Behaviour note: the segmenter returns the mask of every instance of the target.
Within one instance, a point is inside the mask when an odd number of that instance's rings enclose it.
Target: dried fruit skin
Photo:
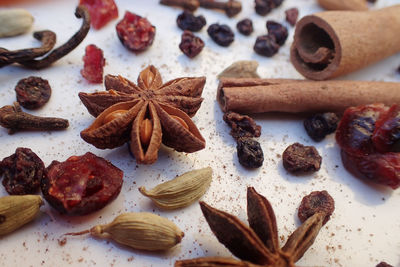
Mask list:
[[[41,179],[45,176],[45,167],[43,162],[31,149],[27,148],[17,148],[14,154],[8,157],[4,158],[1,164],[1,168],[4,174],[4,177],[2,183],[6,190],[10,195],[21,195],[32,194],[37,192],[39,188]]]
[[[41,77],[30,76],[30,77],[22,79],[18,82],[15,88],[16,93],[17,97],[17,102],[22,106],[28,109],[36,109],[41,107],[48,102],[51,95],[51,88],[47,80],[40,78]]]
[[[291,145],[284,151],[282,156],[283,160],[283,165],[286,170],[292,173],[305,173],[318,171],[320,168],[322,159],[315,147],[311,146],[305,146],[299,143],[295,143]]]
[[[375,126],[376,126],[371,138],[374,146],[378,151],[383,153],[386,152],[400,152],[400,106],[394,104],[388,111],[380,116],[376,122]]]
[[[274,36],[270,35],[265,35],[257,37],[255,44],[253,48],[256,53],[260,55],[268,57],[272,57],[274,55],[278,52],[280,47],[276,42],[276,40]]]
[[[115,0],[80,0],[80,5],[84,5],[88,10],[90,14],[91,20],[91,25],[97,30],[103,27],[109,22],[114,19],[118,18],[118,10],[117,6],[114,1]]]
[[[274,21],[268,20],[266,24],[266,25],[268,32],[269,35],[273,35],[275,37],[276,43],[280,46],[281,46],[285,43],[288,36],[288,31],[286,27],[281,24]]]
[[[208,33],[212,40],[218,44],[218,45],[226,47],[230,45],[234,40],[234,34],[233,32],[228,25],[222,25],[215,23],[216,24],[211,24],[207,30]]]
[[[81,71],[82,76],[87,80],[92,83],[102,83],[103,79],[103,69],[105,65],[105,60],[103,55],[103,51],[95,45],[92,44],[87,46],[85,50],[85,54],[83,58],[84,63],[84,67]]]
[[[129,50],[135,52],[139,52],[143,51],[153,44],[156,31],[156,27],[152,25],[147,19],[133,13],[126,11],[124,18],[117,24],[116,28],[117,34],[120,40],[125,47]]]
[[[381,262],[377,265],[375,266],[377,267],[393,267],[393,266],[385,262]],[[368,1],[371,2],[373,1]]]
[[[286,21],[293,26],[295,26],[296,23],[298,18],[299,13],[298,8],[291,8],[285,11],[286,18]]]
[[[321,113],[323,114],[318,113],[308,118],[304,121],[304,126],[307,133],[314,141],[320,141],[324,139],[326,135],[333,133],[336,130],[339,119],[335,113]]]
[[[123,172],[108,161],[89,152],[81,156],[72,156],[64,162],[53,161],[47,168],[47,176],[42,179],[41,186],[43,195],[50,204],[61,213],[69,215],[85,215],[101,209],[118,196],[121,189],[122,183]]]
[[[248,19],[244,19],[240,21],[239,21],[236,26],[237,26],[237,30],[242,34],[248,36],[253,32],[253,25],[252,20]]]
[[[204,16],[200,15],[198,16],[192,15],[194,14],[190,12],[185,10],[184,12],[179,15],[178,16],[176,21],[179,28],[183,30],[188,30],[193,32],[197,32],[201,30],[206,24],[206,20],[205,20]]]
[[[246,137],[259,137],[261,134],[261,126],[257,125],[255,121],[250,117],[246,115],[242,115],[234,112],[228,112],[224,114],[223,118],[224,120],[232,129],[230,133],[235,140],[238,140],[239,138]]]
[[[259,143],[259,142],[256,141],[250,138],[240,138],[237,142],[237,156],[238,154],[239,163],[245,167],[250,168],[258,168],[262,166],[264,159],[264,157],[262,149]]]
[[[314,191],[309,194],[303,198],[299,207],[298,211],[298,215],[299,219],[302,223],[306,221],[309,217],[313,216],[316,212],[321,212],[325,214],[325,218],[323,222],[323,225],[329,221],[330,217],[333,212],[335,208],[334,204],[334,200],[325,189],[322,191]]]
[[[192,32],[188,31],[185,30],[182,35],[181,39],[181,43],[179,45],[180,50],[187,56],[190,58],[194,58],[196,56],[201,52],[204,47],[204,42],[199,37],[195,36]]]

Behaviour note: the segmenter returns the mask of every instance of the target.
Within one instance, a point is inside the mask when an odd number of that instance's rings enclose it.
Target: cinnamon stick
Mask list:
[[[346,10],[363,11],[368,10],[367,0],[318,0],[318,4],[325,9],[330,10]]]
[[[396,53],[400,51],[400,5],[397,5],[374,11],[326,11],[303,17],[296,25],[293,43],[291,49],[291,61],[294,66],[301,74],[307,78],[315,80],[324,80],[340,76],[360,69],[366,66]]]
[[[375,103],[383,103],[387,105],[400,104],[400,83],[392,82],[350,81],[315,81],[283,79],[265,79],[243,78],[221,78],[217,93],[217,99],[221,107],[224,112],[233,111],[244,114],[271,112],[289,112],[293,113],[306,112],[327,112],[325,111],[339,112],[344,111],[347,107]]]

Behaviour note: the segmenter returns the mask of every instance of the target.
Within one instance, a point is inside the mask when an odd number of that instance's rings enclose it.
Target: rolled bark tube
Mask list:
[[[366,66],[396,53],[400,51],[400,5],[397,5],[374,11],[328,11],[306,16],[297,23],[290,55],[291,61],[297,71],[307,78],[315,80],[324,80],[340,76],[360,69]]]
[[[346,10],[363,11],[368,10],[367,0],[318,0],[318,4],[325,9],[330,10]]]
[[[288,79],[262,79],[240,78],[221,78],[217,92],[217,99],[221,107],[224,112],[233,111],[243,114],[261,113],[268,112],[286,112],[293,113],[324,112],[328,111],[337,112],[343,112],[347,107],[375,103],[382,103],[390,106],[394,104],[400,104],[400,83],[392,82],[350,81],[341,81],[337,80],[329,81],[292,80]]]

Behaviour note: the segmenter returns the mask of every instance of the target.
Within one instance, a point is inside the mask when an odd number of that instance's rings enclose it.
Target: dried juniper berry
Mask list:
[[[204,46],[204,43],[199,37],[195,36],[192,32],[188,31],[184,31],[181,38],[181,42],[179,45],[180,50],[187,56],[190,58],[192,58],[198,55],[202,50]]]
[[[17,98],[17,102],[22,106],[28,109],[36,109],[41,107],[48,102],[51,95],[51,88],[47,80],[40,78],[41,77],[30,76],[30,77],[22,79],[18,82],[15,88]]]
[[[397,71],[400,75],[400,65],[397,69]]]
[[[259,142],[256,141],[250,138],[240,138],[237,142],[237,153],[239,161],[240,164],[247,168],[258,168],[262,166],[264,159],[264,157],[262,149],[259,143]]]
[[[223,118],[224,120],[231,128],[232,129],[230,133],[236,140],[243,137],[259,137],[261,134],[261,126],[257,125],[255,121],[250,117],[246,115],[242,115],[234,112],[228,112],[224,114]]]
[[[381,262],[377,265],[375,266],[377,267],[393,267],[393,266],[385,262]]]
[[[269,35],[273,35],[275,37],[276,41],[277,44],[281,46],[284,44],[288,36],[288,31],[286,27],[279,23],[274,21],[268,20],[270,21],[267,21],[266,25],[268,32]]]
[[[246,18],[238,22],[236,26],[239,32],[244,35],[249,36],[253,31],[253,25],[252,20]]]
[[[334,113],[328,112],[330,113],[319,113],[312,116],[308,118],[304,121],[304,126],[307,133],[314,141],[320,141],[324,139],[326,135],[333,133],[336,130],[339,120],[338,116]]]
[[[263,56],[270,57],[271,57],[276,54],[279,50],[280,46],[276,43],[276,38],[272,35],[265,35],[257,37],[255,44],[253,48],[256,53]]]
[[[325,214],[325,218],[322,224],[326,224],[329,220],[335,208],[334,200],[325,189],[322,191],[313,191],[308,195],[303,198],[299,207],[298,212],[298,218],[302,223],[312,216],[317,212],[321,212]]]
[[[285,11],[286,18],[286,20],[290,25],[294,26],[296,24],[298,17],[299,13],[298,8],[291,8]]]
[[[217,23],[213,23],[215,24],[211,24],[208,28],[207,31],[212,40],[218,44],[218,45],[226,47],[230,45],[234,40],[234,34],[230,27],[229,26],[225,24],[221,25]]]
[[[273,10],[271,9],[273,9],[281,5],[283,1],[284,0],[255,0],[255,9],[256,13],[263,16],[267,14]]]
[[[291,145],[284,151],[282,156],[283,160],[283,165],[286,170],[292,173],[297,174],[313,172],[318,171],[320,168],[322,159],[315,147],[311,146],[305,146],[299,143],[295,143]]]
[[[178,16],[176,21],[179,28],[183,30],[188,30],[194,32],[200,31],[206,24],[206,20],[203,15],[196,16],[192,13],[188,11],[185,11],[179,15]]]

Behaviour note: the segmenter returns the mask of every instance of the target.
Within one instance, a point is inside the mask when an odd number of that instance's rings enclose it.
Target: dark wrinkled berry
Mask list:
[[[253,31],[253,24],[251,20],[249,19],[244,19],[240,21],[236,24],[238,31],[242,34],[247,36],[251,34]]]
[[[322,159],[315,147],[311,146],[305,146],[299,143],[295,143],[291,145],[284,151],[282,156],[283,160],[283,165],[286,170],[292,173],[305,173],[318,171],[320,168]]]
[[[393,266],[385,262],[381,262],[377,265],[375,266],[377,267],[393,267]],[[370,0],[368,1],[372,2]]]
[[[366,0],[371,3],[376,3],[377,0]]]
[[[265,35],[257,37],[255,44],[253,48],[256,53],[260,55],[268,57],[272,57],[274,55],[278,52],[280,47],[276,42],[276,40],[274,36],[270,35]]]
[[[257,125],[254,120],[250,117],[246,115],[242,115],[234,112],[228,112],[224,114],[223,118],[224,120],[232,129],[230,133],[236,140],[243,137],[259,137],[261,134],[261,126]]]
[[[269,35],[271,35],[275,36],[276,42],[278,45],[282,46],[285,42],[288,36],[288,31],[286,27],[279,23],[274,21],[268,20],[270,21],[267,21],[266,25],[268,32]]]
[[[14,154],[8,157],[4,158],[1,163],[2,171],[4,175],[2,183],[6,190],[10,195],[18,195],[33,194],[37,192],[39,188],[41,179],[45,176],[45,167],[43,162],[31,149],[27,148],[17,148]]]
[[[400,75],[400,65],[397,69],[397,71]]]
[[[298,210],[298,218],[302,223],[306,221],[309,217],[313,216],[316,212],[321,212],[325,214],[325,219],[324,217],[323,225],[328,222],[335,208],[334,200],[325,189],[322,191],[315,191],[304,197],[302,200]]]
[[[264,159],[264,157],[262,149],[259,143],[259,142],[256,141],[250,138],[242,138],[237,141],[237,154],[239,159],[239,163],[245,167],[248,168],[258,168],[262,166]]]
[[[216,23],[211,25],[210,25],[207,30],[208,33],[212,40],[221,46],[229,46],[234,40],[234,34],[233,32],[228,25],[221,25]]]
[[[255,9],[256,13],[263,16],[269,13],[273,9],[281,5],[283,1],[284,0],[255,0]]]
[[[299,13],[298,8],[291,8],[285,11],[286,18],[286,21],[293,26],[296,24],[298,17]]]
[[[316,114],[311,117],[307,118],[304,122],[304,126],[307,133],[314,141],[320,141],[324,139],[326,135],[333,133],[336,130],[339,119],[335,113],[324,113],[322,114]]]
[[[192,13],[188,11],[185,11],[178,16],[176,21],[179,28],[183,30],[188,30],[194,32],[200,31],[206,24],[206,20],[203,15],[196,16],[192,14]]]
[[[202,50],[204,46],[204,43],[199,37],[195,36],[192,32],[188,31],[184,31],[181,38],[181,42],[179,45],[180,50],[187,56],[190,58],[192,58],[198,55]]]
[[[47,103],[51,95],[51,88],[47,80],[40,78],[41,77],[30,76],[30,77],[22,79],[18,82],[15,88],[16,93],[17,97],[17,102],[22,106],[28,109],[34,109],[42,107],[43,105]]]

